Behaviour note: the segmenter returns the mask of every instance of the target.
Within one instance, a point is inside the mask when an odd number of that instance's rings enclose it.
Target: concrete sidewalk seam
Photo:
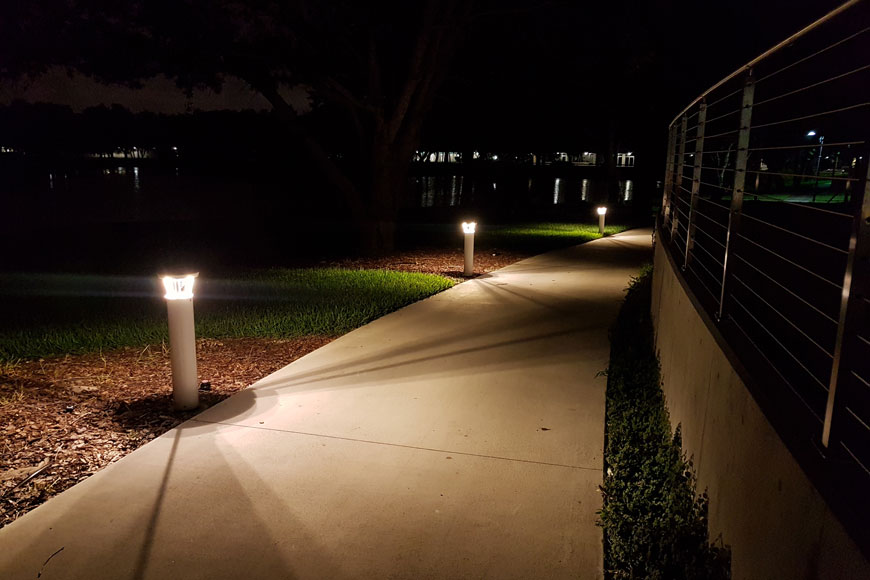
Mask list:
[[[306,436],[385,446],[415,450],[449,454],[512,462],[516,462],[577,470],[594,471],[602,472],[602,467],[590,467],[575,465],[570,465],[515,458],[497,456],[431,448],[377,441],[323,434],[305,432],[272,428],[268,427],[215,421],[207,421],[191,418],[190,422],[204,424],[219,425],[275,432]]]

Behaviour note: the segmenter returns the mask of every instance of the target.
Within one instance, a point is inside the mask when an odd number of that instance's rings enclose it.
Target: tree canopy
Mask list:
[[[160,74],[174,79],[181,88],[209,87],[219,90],[223,79],[229,75],[242,79],[269,101],[292,136],[302,142],[316,167],[366,233],[364,243],[374,250],[392,246],[394,221],[403,196],[409,161],[419,141],[422,123],[445,76],[475,3],[465,0],[428,0],[421,2],[384,0],[362,3],[339,0],[143,0],[128,2],[77,0],[62,3],[38,1],[5,5],[0,16],[0,80],[36,74],[52,66],[62,66],[110,83],[135,84]],[[315,108],[329,108],[342,119],[342,153],[340,162],[316,137],[307,133],[287,95],[293,91],[307,91]]]

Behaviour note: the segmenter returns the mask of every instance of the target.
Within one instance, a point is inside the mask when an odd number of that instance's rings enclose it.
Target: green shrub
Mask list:
[[[651,268],[647,268],[630,284],[625,301],[611,332],[611,357],[608,370],[605,455],[606,472],[602,488],[603,504],[598,523],[604,530],[605,574],[613,580],[642,579],[663,580],[730,579],[730,549],[709,543],[707,515],[708,499],[706,493],[696,494],[696,482],[691,462],[682,452],[680,425],[671,436],[670,423],[660,383],[660,368],[655,352],[650,307],[652,281]]]

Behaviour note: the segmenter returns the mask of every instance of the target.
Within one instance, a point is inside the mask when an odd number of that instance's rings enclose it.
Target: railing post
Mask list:
[[[687,118],[684,114],[681,119],[680,128],[680,139],[677,166],[674,180],[675,184],[673,190],[672,200],[671,225],[671,238],[673,241],[674,235],[677,231],[679,220],[679,199],[681,195],[680,191],[682,184],[684,167],[685,151],[687,128]]]
[[[687,232],[686,247],[683,266],[684,271],[687,267],[689,262],[691,250],[694,244],[694,231],[695,229],[694,218],[700,186],[700,182],[702,167],[704,139],[704,134],[706,118],[706,102],[702,101],[699,109],[696,135],[693,174],[690,204],[687,225]]]
[[[740,225],[747,165],[754,91],[754,82],[750,68],[744,85],[740,118],[735,165],[734,181],[726,239],[726,244],[723,262],[719,307],[716,320],[721,320],[724,312],[724,304],[726,296],[726,287],[729,259],[732,254],[737,234],[740,230]]]
[[[837,331],[821,442],[826,449],[829,445],[835,408],[835,401],[839,378],[847,374],[850,365],[845,341],[855,333],[855,326],[861,318],[859,311],[863,307],[862,302],[868,295],[867,279],[865,274],[870,260],[870,162],[865,161],[865,165],[862,169],[863,185],[857,188],[853,196],[854,215],[846,268],[843,279],[841,299]]]
[[[671,218],[672,206],[672,191],[674,176],[674,158],[676,146],[676,126],[671,125],[669,131],[666,167],[666,172],[664,185],[662,203],[662,212],[661,210],[662,220],[661,225],[663,229],[668,226]]]

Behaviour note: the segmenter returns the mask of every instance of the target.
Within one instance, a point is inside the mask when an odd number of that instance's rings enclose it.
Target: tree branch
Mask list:
[[[414,92],[402,119],[393,119],[398,122],[393,138],[398,142],[400,150],[408,150],[416,141],[425,115],[431,107],[436,93],[443,81],[449,69],[448,62],[453,56],[459,36],[458,29],[469,15],[473,5],[472,0],[450,0],[441,12],[444,16],[443,21],[433,29],[434,39],[429,43],[424,65],[427,74]],[[446,62],[438,63],[441,58]]]
[[[378,56],[376,40],[374,36],[374,31],[370,31],[368,46],[368,92],[367,99],[375,111],[380,123],[383,118],[383,88],[380,67],[378,60]]]
[[[425,5],[422,27],[418,36],[406,81],[400,95],[397,100],[389,122],[388,133],[391,141],[395,139],[403,122],[412,98],[419,84],[423,69],[423,62],[426,58],[427,52],[431,46],[433,33],[436,29],[435,22],[438,2],[434,0],[428,0]]]
[[[311,158],[323,173],[329,184],[341,193],[351,212],[357,215],[363,215],[364,207],[357,188],[344,174],[340,167],[331,159],[321,145],[314,140],[299,126],[297,113],[279,93],[274,83],[269,80],[261,79],[246,79],[254,89],[261,93],[272,105],[274,110],[286,124],[291,133],[303,143]]]
[[[332,77],[323,77],[317,86],[322,93],[328,98],[345,105],[348,108],[374,113],[373,108],[368,104],[354,96],[345,86]]]

